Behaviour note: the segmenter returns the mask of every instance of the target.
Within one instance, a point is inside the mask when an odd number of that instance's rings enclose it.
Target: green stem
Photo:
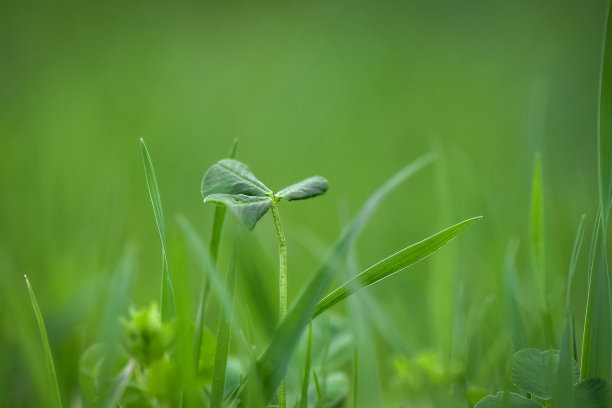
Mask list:
[[[287,291],[287,253],[285,236],[283,230],[280,219],[277,200],[275,199],[272,204],[271,207],[273,217],[279,242],[279,260],[280,264],[279,273],[279,321],[282,321],[286,317],[288,308]],[[286,408],[286,396],[285,381],[283,380],[278,389],[278,398],[279,408]]]

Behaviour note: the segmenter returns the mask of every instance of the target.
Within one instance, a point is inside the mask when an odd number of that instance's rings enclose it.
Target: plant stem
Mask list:
[[[278,208],[278,202],[274,198],[271,208],[275,226],[279,242],[279,260],[280,264],[279,273],[279,321],[282,321],[286,317],[288,305],[287,294],[287,253],[285,237],[281,223]],[[286,397],[285,382],[282,381],[278,390],[278,398],[279,408],[286,408]]]

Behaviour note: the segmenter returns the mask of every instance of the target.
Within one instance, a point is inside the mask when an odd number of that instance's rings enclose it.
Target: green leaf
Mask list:
[[[560,355],[558,350],[552,350],[542,351],[531,348],[520,350],[514,354],[512,366],[512,380],[515,385],[523,391],[534,395],[544,400],[548,400],[552,398],[552,393],[556,383],[559,369],[559,365]],[[572,362],[572,373],[573,383],[577,382],[579,378],[579,368],[576,362]]]
[[[33,309],[35,314],[44,351],[48,377],[52,385],[52,395],[48,398],[50,399],[49,403],[57,408],[61,408],[62,406],[58,382],[53,360],[53,358],[48,340],[47,332],[41,312],[33,290],[29,281],[28,277],[24,275]]]
[[[232,195],[228,194],[214,194],[207,196],[204,200],[204,202],[210,202],[224,205],[231,210],[234,215],[240,220],[247,229],[253,230],[256,224],[269,209],[272,204],[273,199],[266,196],[261,197],[249,196],[241,194]]]
[[[164,321],[171,319],[175,313],[175,303],[173,290],[168,268],[166,235],[164,219],[160,195],[156,179],[154,170],[150,156],[144,140],[141,138],[140,140],[148,189],[153,208],[156,223],[162,246],[162,271],[161,294],[161,314]]]
[[[239,194],[250,196],[262,197],[263,196],[272,195],[272,191],[254,176],[254,175],[246,165],[234,159],[222,159],[208,169],[204,175],[201,187],[201,192],[204,199],[211,194],[228,194],[232,195]]]
[[[484,398],[477,403],[474,408],[542,408],[542,405],[536,402],[526,398],[518,394],[509,392],[498,392],[495,396],[490,395]]]
[[[283,198],[289,201],[307,199],[321,195],[327,191],[328,187],[328,183],[326,179],[320,176],[314,176],[286,187],[277,192],[275,196],[279,198]]]
[[[580,382],[574,386],[575,398],[575,407],[584,408],[612,408],[612,384],[605,380],[601,379],[592,378]]]
[[[353,278],[333,291],[318,303],[315,311],[313,314],[313,318],[320,314],[342,300],[363,288],[373,284],[398,272],[423,259],[431,254],[451,240],[471,224],[479,220],[483,217],[475,217],[457,224],[430,237],[422,241],[412,245],[377,263]]]

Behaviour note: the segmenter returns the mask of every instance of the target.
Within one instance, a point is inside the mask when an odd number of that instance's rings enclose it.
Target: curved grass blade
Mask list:
[[[612,361],[612,350],[609,346],[612,342],[612,321],[609,286],[609,280],[607,268],[606,245],[605,235],[603,231],[603,216],[602,223],[597,226],[599,230],[594,246],[592,268],[590,275],[583,339],[581,379],[598,378],[609,380]]]
[[[54,365],[53,358],[48,340],[47,332],[41,312],[33,290],[28,278],[26,275],[24,275],[33,309],[35,314],[44,351],[48,375],[49,378],[52,384],[52,394],[49,399],[52,405],[57,408],[61,408],[62,404],[57,377]]]
[[[175,303],[173,290],[168,268],[166,235],[162,204],[153,166],[147,147],[142,137],[140,140],[148,189],[154,213],[157,228],[160,236],[162,247],[162,271],[161,294],[161,310],[162,320],[166,321],[172,318],[175,313]]]
[[[412,245],[377,263],[353,278],[333,291],[318,303],[316,309],[313,314],[313,318],[317,316],[337,303],[361,289],[373,284],[398,272],[423,259],[428,256],[447,243],[471,224],[479,220],[483,217],[475,217],[457,224],[430,237],[422,241]]]
[[[610,27],[610,17],[612,10],[608,4],[601,68],[598,119],[598,155],[599,197],[601,217],[601,223],[597,225],[600,230],[595,244],[593,268],[590,274],[589,288],[583,338],[582,368],[581,379],[596,377],[609,381],[612,362],[612,351],[609,346],[612,341],[612,319],[606,249],[607,227],[611,201],[612,175],[612,31]]]
[[[289,361],[296,347],[302,332],[310,321],[315,310],[317,302],[321,299],[336,271],[340,269],[340,264],[365,226],[374,211],[385,196],[407,178],[431,162],[436,158],[436,154],[432,152],[420,157],[402,169],[387,181],[369,197],[356,216],[342,232],[335,245],[330,256],[297,299],[290,310],[288,315],[279,326],[272,341],[251,370],[250,380],[243,394],[246,405],[255,403],[254,397],[268,402],[284,376]]]
[[[584,227],[585,215],[583,214],[580,220],[576,234],[573,247],[568,274],[568,278],[566,290],[566,309],[565,318],[563,326],[559,365],[556,384],[553,395],[553,399],[560,408],[573,408],[574,394],[573,386],[574,380],[572,369],[574,362],[572,353],[573,347],[572,329],[573,324],[571,317],[570,304],[571,288],[574,275],[581,248],[584,232]]]
[[[231,320],[232,309],[225,311],[221,311],[221,315],[219,323],[219,327],[217,333],[217,346],[215,352],[212,386],[211,391],[211,400],[210,404],[211,408],[221,407],[223,402],[226,370],[229,347]],[[230,265],[226,281],[227,289],[229,296],[233,298],[236,276],[236,256],[235,251]]]

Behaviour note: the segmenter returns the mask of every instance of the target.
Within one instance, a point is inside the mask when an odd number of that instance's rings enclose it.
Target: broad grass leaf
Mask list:
[[[499,392],[495,395],[490,395],[484,398],[477,403],[474,408],[542,408],[542,405],[532,400],[526,398],[519,394],[508,392]]]
[[[612,384],[605,380],[597,378],[592,378],[580,382],[574,386],[575,400],[575,407],[584,408],[612,408]]]
[[[530,348],[520,350],[514,354],[512,365],[512,381],[521,390],[536,396],[544,400],[548,400],[552,398],[552,394],[557,381],[559,366],[560,355],[558,350],[550,350],[542,351]],[[572,361],[572,373],[573,383],[577,382],[579,378],[579,369],[578,364]]]
[[[209,168],[204,175],[201,187],[201,192],[204,199],[211,194],[240,194],[248,196],[261,196],[271,195],[272,191],[260,181],[259,181],[245,164],[233,159],[222,159]]]
[[[442,231],[424,240],[410,246],[394,254],[372,266],[339,287],[333,291],[319,302],[313,315],[313,318],[317,316],[337,303],[363,288],[373,284],[396,273],[421,260],[430,255],[451,240],[471,224],[479,220],[483,217],[475,217],[457,224]]]
[[[320,176],[314,176],[286,187],[277,192],[275,196],[289,201],[306,199],[318,196],[326,192],[328,188],[328,183],[326,179]]]
[[[231,194],[213,194],[208,196],[204,200],[204,202],[210,202],[225,205],[239,220],[248,230],[253,230],[256,224],[269,209],[272,203],[272,198],[265,196],[261,197],[257,196],[249,196],[241,194],[229,195]]]
[[[62,407],[61,399],[58,382],[52,355],[44,322],[38,303],[28,277],[24,275],[30,298],[37,322],[44,351],[45,359],[47,370],[47,374],[52,385],[51,389],[52,395],[50,395],[48,401],[51,406],[58,408]]]

